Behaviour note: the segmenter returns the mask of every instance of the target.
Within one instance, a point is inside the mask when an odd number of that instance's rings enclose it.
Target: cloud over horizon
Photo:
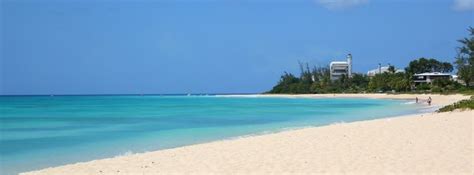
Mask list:
[[[453,8],[458,11],[465,11],[474,10],[474,0],[454,0]]]
[[[323,6],[328,9],[333,10],[339,10],[357,6],[361,5],[366,4],[370,1],[368,0],[316,0],[317,3]]]

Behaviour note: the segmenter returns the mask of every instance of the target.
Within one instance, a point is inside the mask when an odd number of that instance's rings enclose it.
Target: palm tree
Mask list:
[[[469,27],[468,31],[470,32],[470,37],[467,37],[457,41],[463,45],[460,47],[458,47],[458,55],[455,62],[458,71],[457,75],[466,83],[466,86],[469,86],[472,81],[474,81],[474,28],[470,27]]]

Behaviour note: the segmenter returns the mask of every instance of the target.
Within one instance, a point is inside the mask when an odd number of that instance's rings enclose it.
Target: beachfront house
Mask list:
[[[345,75],[348,77],[352,77],[352,55],[350,54],[348,54],[346,58],[348,59],[345,61],[332,61],[330,64],[330,76],[331,80],[336,80]]]
[[[439,79],[446,79],[451,80],[454,78],[453,75],[447,73],[435,72],[425,72],[427,73],[414,74],[413,76],[413,80],[416,85],[423,83],[432,83],[434,80]]]
[[[371,70],[368,71],[367,74],[368,77],[372,77],[376,75],[376,74],[380,74],[385,72],[389,72],[389,69],[390,65],[385,66],[381,66],[381,64],[379,64],[378,68]],[[402,69],[395,69],[395,73],[404,72],[406,72]]]

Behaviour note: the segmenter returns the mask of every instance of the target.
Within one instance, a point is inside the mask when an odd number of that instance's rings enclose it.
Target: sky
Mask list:
[[[378,63],[394,65],[403,69],[411,60],[422,57],[434,58],[444,61],[453,62],[456,55],[457,40],[467,36],[467,28],[474,25],[474,0],[136,0],[0,0],[0,95],[97,94],[154,94],[177,93],[257,93],[269,90],[277,83],[284,70],[299,75],[298,61],[325,67],[331,60],[344,60],[347,53],[353,54],[353,71],[363,73],[377,67]]]

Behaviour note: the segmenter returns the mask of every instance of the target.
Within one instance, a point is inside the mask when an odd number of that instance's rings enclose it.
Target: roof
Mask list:
[[[438,72],[424,72],[426,73],[414,74],[414,76],[451,76],[451,74]]]
[[[379,72],[379,68],[371,70],[369,70],[368,73],[378,73]],[[389,67],[387,66],[382,66],[384,67],[380,67],[381,72],[382,71],[384,71],[388,70]]]
[[[330,64],[330,65],[335,64],[344,64],[348,65],[348,62],[344,61],[332,61]]]
[[[371,70],[370,70],[366,73],[369,74],[375,74],[380,73],[379,68]],[[389,66],[382,66],[384,67],[380,67],[381,72],[388,72]],[[404,72],[406,72],[402,69],[395,69],[395,73]]]

